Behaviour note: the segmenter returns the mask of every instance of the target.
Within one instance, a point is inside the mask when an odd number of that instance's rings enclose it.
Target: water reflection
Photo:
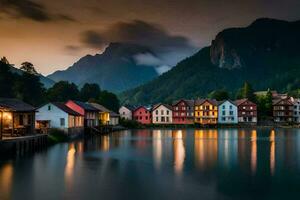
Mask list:
[[[129,130],[69,143],[56,145],[43,152],[28,158],[13,160],[9,162],[2,162],[0,166],[0,199],[16,199],[23,196],[33,200],[39,197],[50,197],[47,199],[58,199],[62,197],[66,199],[98,199],[100,195],[105,199],[134,199],[138,197],[148,199],[175,199],[181,197],[189,197],[193,199],[200,196],[204,198],[213,196],[219,199],[277,199],[298,197],[300,193],[298,189],[300,185],[300,129],[229,129],[222,129],[150,130]],[[45,186],[46,182],[49,187]]]
[[[161,166],[162,158],[162,134],[161,130],[154,130],[153,133],[153,150],[154,164],[156,169],[159,170]]]
[[[217,130],[195,130],[194,137],[194,145],[195,163],[196,167],[200,170],[204,171],[208,169],[214,168],[216,166],[218,155],[218,134]]]
[[[172,132],[173,141],[174,155],[174,170],[177,175],[181,175],[184,166],[185,158],[185,147],[184,140],[183,140],[186,134],[185,131],[179,130],[177,130]]]
[[[13,175],[13,167],[11,163],[8,163],[0,167],[0,199],[11,199],[11,191]]]

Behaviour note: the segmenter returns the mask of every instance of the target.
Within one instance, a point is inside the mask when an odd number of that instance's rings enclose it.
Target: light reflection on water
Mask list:
[[[28,157],[23,157],[0,162],[0,199],[20,199],[24,197],[32,199],[68,199],[97,199],[101,196],[105,199],[155,199],[159,198],[190,199],[201,196],[206,199],[271,199],[292,198],[299,196],[300,176],[300,129],[199,129],[163,130],[130,130],[68,143],[55,145],[47,150]]]

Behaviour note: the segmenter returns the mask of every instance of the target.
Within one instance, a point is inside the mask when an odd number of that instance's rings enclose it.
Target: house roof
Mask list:
[[[119,114],[116,113],[108,109],[102,105],[101,104],[93,103],[88,103],[99,111],[102,112],[108,112],[111,118],[112,117],[119,117]]]
[[[102,105],[95,103],[89,103],[92,107],[96,108],[98,111],[103,112],[111,112],[111,111]]]
[[[176,105],[182,101],[183,101],[188,105],[192,107],[194,106],[195,101],[193,100],[181,99],[179,100],[173,101],[172,106]]]
[[[253,104],[256,104],[246,98],[243,99],[239,99],[235,101],[235,104],[238,106],[246,102],[247,101],[248,101]]]
[[[222,101],[218,101],[218,105],[220,105],[227,101],[234,105],[236,105],[236,102],[231,100],[224,100]]]
[[[146,110],[151,111],[152,109],[152,107],[150,106],[146,106],[140,105],[142,106],[138,106],[132,111],[136,112],[135,111],[141,108],[145,108]]]
[[[128,105],[123,105],[123,107],[125,107],[131,111],[135,110],[136,106]]]
[[[64,103],[58,102],[52,102],[53,106],[54,105],[63,111],[71,115],[76,116],[83,116],[65,105]]]
[[[98,109],[97,109],[88,103],[83,102],[79,101],[72,101],[75,103],[79,106],[85,110],[90,111],[98,111]]]
[[[13,111],[22,112],[31,112],[36,110],[36,108],[20,100],[11,98],[0,98],[0,107]]]
[[[279,104],[280,102],[285,101],[288,103],[286,104],[293,105],[293,103],[291,99],[289,98],[285,98],[283,99],[273,99],[272,102],[273,105]]]
[[[218,105],[218,101],[217,101],[214,99],[196,99],[195,101],[195,105],[201,105],[205,102],[208,102],[213,105]]]
[[[155,105],[154,105],[152,109],[153,110],[157,109],[158,107],[162,105],[169,109],[170,110],[172,110],[173,109],[171,105],[160,103]]]

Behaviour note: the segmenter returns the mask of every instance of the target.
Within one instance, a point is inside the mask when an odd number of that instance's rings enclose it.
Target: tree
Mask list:
[[[61,81],[54,84],[53,87],[49,88],[47,92],[47,99],[50,101],[55,101],[64,102],[68,100],[79,100],[79,91],[77,87],[74,83],[70,83],[66,81]]]
[[[5,64],[8,64],[9,66],[9,62],[5,56],[1,58],[0,61]]]
[[[98,103],[113,111],[118,112],[119,107],[120,105],[119,100],[116,95],[112,93],[105,90],[103,91],[102,91],[99,97],[96,101]]]
[[[256,97],[254,93],[254,91],[251,85],[249,84],[251,83],[245,82],[242,88],[239,89],[236,96],[237,99],[246,98],[250,100],[250,101],[254,101],[254,102],[256,101]]]
[[[216,90],[212,92],[209,94],[208,93],[208,98],[215,99],[218,101],[220,101],[224,100],[229,99],[229,93],[224,89],[220,89],[222,90]]]
[[[45,102],[45,93],[46,91],[41,82],[39,77],[33,74],[29,73],[24,73],[16,79],[15,86],[15,93],[17,98],[23,100],[23,101],[35,106],[38,106]]]
[[[23,62],[21,65],[20,69],[23,71],[24,71],[30,74],[36,75],[38,74],[36,70],[35,69],[33,64],[29,62]]]
[[[85,102],[90,100],[91,99],[97,99],[99,96],[101,91],[99,85],[97,84],[91,84],[88,83],[84,84],[84,85],[80,91],[80,96],[81,100]]]
[[[10,70],[10,65],[9,65],[7,60],[2,58],[0,62],[0,97],[14,97],[14,89],[13,91],[14,85],[15,81],[14,83],[15,77],[18,75],[14,75]]]

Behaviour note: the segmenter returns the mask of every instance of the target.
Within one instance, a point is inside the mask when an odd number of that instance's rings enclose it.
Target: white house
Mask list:
[[[220,102],[218,105],[218,123],[221,124],[237,124],[238,122],[238,111],[237,107],[234,102],[233,102],[229,100],[227,100]]]
[[[152,110],[152,123],[155,124],[172,124],[172,106],[165,104],[158,104],[154,106]]]
[[[300,123],[300,99],[292,98],[291,97],[291,101],[293,102],[293,121],[296,123]]]
[[[135,108],[133,106],[126,105],[122,106],[119,110],[120,118],[128,120],[132,120],[133,111]]]
[[[110,116],[109,114],[110,120],[109,121],[109,125],[113,125],[114,126],[119,125],[119,114],[116,113],[112,111],[110,111]]]
[[[44,105],[37,109],[36,118],[36,127],[39,129],[59,129],[63,131],[67,134],[80,133],[82,133],[84,128],[84,117],[80,114],[74,111],[62,103],[54,102],[56,103],[49,103],[45,105]]]

